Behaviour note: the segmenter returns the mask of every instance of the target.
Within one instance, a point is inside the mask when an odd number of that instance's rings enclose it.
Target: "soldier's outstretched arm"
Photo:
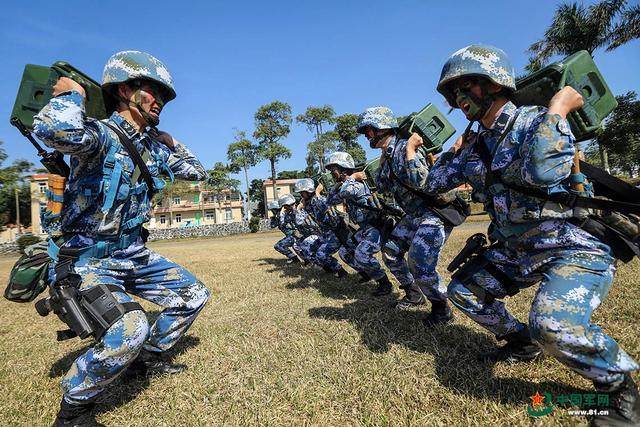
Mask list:
[[[93,155],[99,150],[101,143],[97,131],[97,123],[86,120],[85,111],[85,104],[84,88],[69,78],[61,77],[52,90],[54,95],[49,102],[34,118],[34,134],[47,146],[65,154],[70,154],[80,157],[87,157]]]

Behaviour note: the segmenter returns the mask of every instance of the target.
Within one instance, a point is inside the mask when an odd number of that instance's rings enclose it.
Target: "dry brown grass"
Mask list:
[[[475,362],[474,353],[494,346],[495,340],[457,312],[455,325],[427,332],[419,321],[425,311],[399,312],[390,309],[393,298],[374,299],[369,296],[372,285],[356,285],[356,276],[345,280],[330,279],[316,270],[284,265],[284,258],[271,248],[280,235],[273,233],[216,239],[153,243],[152,248],[189,268],[212,290],[213,298],[175,352],[175,361],[190,365],[184,374],[114,383],[102,398],[98,420],[109,425],[476,425],[585,424],[585,420],[569,416],[562,408],[546,418],[534,420],[525,413],[529,399],[536,391],[558,393],[590,391],[590,384],[550,358],[528,365],[488,365]],[[54,317],[40,318],[31,305],[21,305],[1,300],[0,305],[0,425],[48,425],[53,420],[60,397],[58,382],[72,361],[89,343],[76,340],[56,344],[53,333],[63,325]],[[640,356],[640,339],[637,334],[640,304],[636,262],[621,267],[610,295],[594,317],[633,355]],[[472,223],[456,230],[446,246],[440,270],[448,281],[443,269],[469,234],[482,230],[482,224]],[[534,289],[530,289],[511,299],[508,306],[524,320]],[[5,282],[14,257],[0,259],[0,281]]]

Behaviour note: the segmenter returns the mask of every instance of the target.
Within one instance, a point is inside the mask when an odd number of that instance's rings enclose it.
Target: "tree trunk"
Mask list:
[[[247,168],[246,163],[243,168],[244,170],[246,189],[245,210],[245,217],[247,221],[249,221],[251,217],[250,207],[249,188],[249,181]]]
[[[600,144],[598,144],[599,151],[601,163],[602,168],[608,172],[609,173],[610,173],[610,169],[608,159],[608,154],[606,148],[604,147]]]

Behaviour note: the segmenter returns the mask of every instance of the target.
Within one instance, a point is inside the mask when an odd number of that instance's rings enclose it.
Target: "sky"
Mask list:
[[[326,0],[322,2],[279,1],[177,1],[128,2],[104,0],[100,2],[70,0],[62,2],[5,2],[0,20],[0,136],[11,161],[20,157],[38,163],[34,148],[8,123],[25,63],[48,65],[63,59],[100,82],[105,61],[116,51],[132,49],[146,51],[163,61],[172,74],[178,96],[163,109],[160,127],[188,146],[209,169],[216,161],[226,161],[226,148],[234,139],[235,129],[254,132],[254,112],[262,105],[278,99],[291,105],[294,117],[310,106],[332,105],[337,114],[362,112],[368,106],[387,105],[399,116],[418,110],[430,102],[447,112],[446,103],[435,89],[442,66],[451,53],[471,43],[493,44],[505,50],[520,73],[528,59],[526,48],[543,36],[559,1],[475,1],[441,2],[422,0],[370,1]],[[615,95],[640,89],[640,42],[636,40],[613,52],[597,51],[594,59]],[[313,139],[307,128],[294,122],[290,135],[283,142],[292,152],[292,157],[277,164],[279,170],[305,169],[306,144]],[[460,134],[467,125],[460,111],[454,111],[448,117]],[[267,161],[250,170],[250,178],[265,178],[270,174]],[[367,148],[369,158],[377,154]]]

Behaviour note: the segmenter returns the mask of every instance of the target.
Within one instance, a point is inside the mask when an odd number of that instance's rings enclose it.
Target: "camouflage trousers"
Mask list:
[[[333,255],[338,252],[341,259],[348,265],[357,271],[360,271],[354,259],[353,252],[354,248],[351,244],[347,248],[342,244],[334,232],[330,230],[324,233],[321,237],[321,243],[316,253],[316,259],[318,264],[335,272],[342,268],[338,260]]]
[[[420,217],[414,217],[410,215],[406,215],[401,219],[392,232],[388,240],[384,245],[383,254],[383,260],[385,264],[400,283],[403,290],[416,284],[427,299],[435,301],[446,301],[447,297],[446,288],[440,281],[436,268],[441,250],[452,230],[452,226],[445,226],[440,218],[434,212],[428,211]],[[405,253],[408,257],[405,262]]]
[[[130,293],[165,308],[150,327],[145,312],[138,310],[127,312],[107,330],[99,341],[76,359],[61,383],[67,402],[80,402],[93,399],[127,367],[137,356],[141,348],[153,352],[162,352],[171,348],[188,329],[209,298],[209,292],[206,287],[184,268],[148,249],[143,248],[132,255],[99,259],[93,258],[76,262],[75,270],[82,278],[81,289],[86,290],[101,284],[111,284],[121,288],[123,292],[113,292],[114,297],[121,303],[133,301]],[[53,267],[50,274],[55,278]]]
[[[353,248],[341,248],[340,256],[348,265],[352,265],[356,271],[363,272],[376,281],[385,276],[385,272],[375,256],[381,249],[381,236],[379,231],[375,228],[371,226],[366,226],[357,232],[354,237],[358,244]]]
[[[316,263],[316,259],[315,255],[322,242],[319,236],[314,234],[298,240],[292,245],[297,254],[305,261],[311,263]]]
[[[528,274],[523,274],[520,267],[526,263],[526,255],[505,248],[488,250],[486,258],[514,281],[512,285],[521,288],[540,282],[530,310],[528,322],[532,338],[548,353],[570,368],[586,378],[604,383],[621,382],[624,373],[639,369],[637,363],[608,335],[598,326],[590,323],[590,317],[608,294],[614,274],[613,260],[606,251],[599,254],[578,251],[549,254],[549,261]],[[453,304],[475,321],[501,339],[505,335],[522,330],[525,326],[508,311],[501,299],[507,296],[508,286],[496,279],[484,269],[480,269],[464,283],[454,279],[448,286],[448,295]]]
[[[295,258],[296,254],[291,250],[296,242],[296,238],[291,235],[290,236],[286,236],[280,240],[274,245],[274,249],[283,255],[290,259]]]

